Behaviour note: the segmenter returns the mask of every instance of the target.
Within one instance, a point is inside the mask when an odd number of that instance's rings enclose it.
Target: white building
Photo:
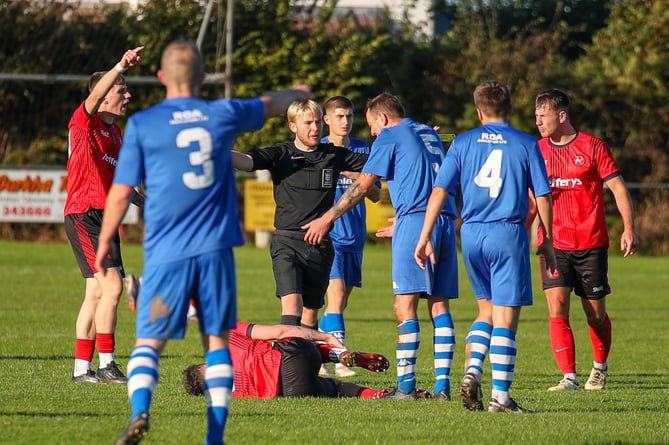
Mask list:
[[[401,21],[406,13],[409,20],[420,29],[423,34],[428,37],[434,36],[436,22],[440,19],[434,17],[430,10],[432,0],[338,0],[335,12],[336,16],[343,16],[352,11],[357,17],[372,19],[385,16],[388,10],[393,21]],[[135,9],[146,0],[65,0],[78,3],[82,6],[89,8],[106,4],[119,3],[123,2],[128,3],[131,9]],[[293,0],[292,4],[296,6],[313,4],[313,0]],[[211,1],[224,3],[228,0],[201,0],[203,7]]]
[[[342,14],[348,11],[354,12],[356,16],[374,17],[389,11],[393,20],[398,21],[402,20],[405,13],[406,12],[409,19],[413,24],[418,26],[426,36],[433,36],[435,28],[435,21],[429,9],[432,2],[429,0],[339,0],[337,4],[337,9],[342,10]]]

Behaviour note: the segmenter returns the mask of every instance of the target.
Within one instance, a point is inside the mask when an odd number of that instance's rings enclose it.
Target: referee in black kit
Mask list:
[[[296,140],[276,144],[270,147],[250,149],[246,154],[233,151],[233,163],[236,168],[243,171],[270,170],[272,177],[276,209],[274,221],[275,231],[272,237],[270,251],[276,286],[276,294],[281,300],[282,312],[280,324],[299,325],[317,329],[318,310],[324,305],[324,297],[329,281],[329,275],[334,255],[333,245],[327,236],[320,245],[310,245],[305,241],[302,226],[324,214],[333,205],[339,172],[360,172],[369,156],[337,148],[333,144],[321,143],[323,111],[317,102],[309,99],[295,101],[288,107],[287,114],[289,127]]]

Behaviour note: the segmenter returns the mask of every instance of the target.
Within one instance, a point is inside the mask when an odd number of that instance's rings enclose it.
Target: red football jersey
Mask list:
[[[554,144],[547,138],[539,139],[539,145],[545,164],[552,192],[553,208],[553,244],[556,249],[565,250],[582,250],[607,246],[609,241],[604,212],[603,195],[603,185],[605,181],[620,174],[618,167],[607,144],[600,139],[584,132],[578,132],[577,137],[568,144],[559,146]],[[538,234],[538,244],[543,243],[543,234],[540,228]]]
[[[64,211],[65,215],[76,213],[85,213],[90,209],[104,209],[107,193],[111,186],[117,162],[122,140],[120,128],[115,124],[107,125],[96,115],[90,116],[86,113],[83,101],[74,112],[68,126],[67,196]]]
[[[248,323],[238,322],[235,329],[229,331],[229,348],[234,370],[234,376],[233,397],[259,398],[266,399],[277,397],[280,391],[279,382],[282,353],[274,349],[272,343],[264,340],[257,340],[247,337]]]

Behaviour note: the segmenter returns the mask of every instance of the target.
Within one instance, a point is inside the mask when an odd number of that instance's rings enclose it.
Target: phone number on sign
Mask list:
[[[43,207],[21,206],[2,206],[2,216],[51,216],[52,210],[50,207]]]

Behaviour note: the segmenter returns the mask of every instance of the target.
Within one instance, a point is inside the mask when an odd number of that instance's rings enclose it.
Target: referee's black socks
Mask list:
[[[280,322],[280,324],[287,325],[300,326],[301,324],[301,317],[296,315],[281,315]]]

